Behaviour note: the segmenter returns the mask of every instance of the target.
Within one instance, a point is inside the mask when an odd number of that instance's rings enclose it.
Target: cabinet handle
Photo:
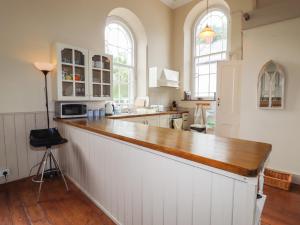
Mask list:
[[[220,104],[220,98],[218,98],[217,101],[217,105],[219,108]]]

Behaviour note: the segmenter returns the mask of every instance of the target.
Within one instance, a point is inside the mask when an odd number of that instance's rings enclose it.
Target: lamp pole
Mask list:
[[[47,118],[47,126],[49,130],[50,127],[49,113],[48,100],[48,96],[47,81],[47,75],[49,72],[50,71],[42,70],[43,74],[44,74],[45,84],[45,96],[46,102]]]

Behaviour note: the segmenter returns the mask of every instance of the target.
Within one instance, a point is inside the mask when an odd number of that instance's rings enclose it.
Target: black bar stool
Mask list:
[[[63,144],[67,142],[67,140],[61,137],[57,129],[55,128],[48,128],[50,129],[31,130],[30,135],[30,142],[31,146],[36,147],[44,147],[47,149],[46,150],[41,162],[40,162],[31,168],[29,176],[31,176],[31,172],[35,167],[39,166],[37,173],[32,179],[33,182],[39,183],[39,189],[37,201],[39,202],[42,185],[44,181],[44,175],[50,173],[61,174],[63,180],[67,191],[69,190],[67,183],[63,174],[56,159],[55,158],[51,150],[53,146],[59,145]],[[50,169],[49,169],[45,171],[46,166],[48,159],[50,164]],[[52,168],[52,160],[54,163],[54,168]]]

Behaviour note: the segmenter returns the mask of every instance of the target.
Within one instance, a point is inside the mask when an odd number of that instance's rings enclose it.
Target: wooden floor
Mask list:
[[[99,209],[89,200],[69,181],[70,188],[70,192],[66,193],[63,184],[60,179],[45,183],[45,188],[39,204],[36,203],[36,195],[37,185],[32,183],[29,179],[19,181],[4,185],[0,185],[0,225],[114,225],[114,223]],[[287,192],[265,186],[265,192],[268,196],[263,215],[262,221],[262,225],[300,225],[300,186],[294,186],[291,192]]]
[[[66,193],[61,180],[53,180],[53,182],[48,182],[44,184],[45,190],[42,194],[40,205],[36,203],[36,198],[37,184],[33,184],[30,179],[15,182],[5,185],[0,185],[0,225],[114,225],[114,223],[100,210],[92,203],[73,185],[69,181],[70,188],[70,192]]]
[[[280,190],[266,186],[264,191],[267,196],[267,199],[262,218],[262,225],[300,225],[300,186],[294,185],[290,192]]]

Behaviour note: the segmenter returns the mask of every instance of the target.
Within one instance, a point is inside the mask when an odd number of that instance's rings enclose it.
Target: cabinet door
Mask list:
[[[159,116],[145,116],[141,117],[134,117],[130,118],[122,119],[123,120],[130,122],[140,123],[145,125],[154,126],[160,127],[159,126]]]
[[[89,100],[89,90],[88,92],[89,84],[88,86],[89,81],[88,76],[88,50],[82,49],[75,47],[62,44],[58,44],[56,49],[57,53],[57,96],[58,100]]]
[[[89,54],[89,64],[90,86],[90,98],[93,100],[111,100],[112,98],[112,83],[113,79],[112,74],[112,57],[107,55],[102,55],[98,52],[94,51],[90,51]]]
[[[144,117],[130,117],[132,118],[128,118],[122,119],[122,120],[130,122],[139,123],[144,124],[145,122],[145,121]]]
[[[159,122],[159,126],[163,128],[170,128],[170,116],[168,115],[162,115],[161,117],[160,115]]]
[[[154,126],[159,127],[159,116],[147,116],[149,117],[144,117],[145,125]]]

